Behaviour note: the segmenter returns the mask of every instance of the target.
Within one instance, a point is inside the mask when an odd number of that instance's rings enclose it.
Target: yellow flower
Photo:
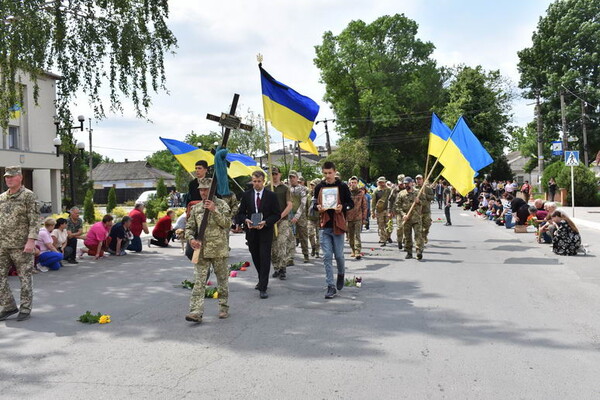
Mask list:
[[[102,324],[110,323],[111,322],[110,315],[102,315],[99,320],[99,323]]]
[[[215,292],[212,297],[215,299],[217,299],[219,297],[219,293],[217,292]]]

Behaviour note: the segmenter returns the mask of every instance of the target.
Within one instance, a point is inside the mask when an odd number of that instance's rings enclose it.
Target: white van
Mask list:
[[[155,195],[154,196],[158,193],[157,192],[156,190],[151,190],[149,191],[145,191],[142,193],[140,195],[136,201],[136,205],[137,203],[141,203],[146,204],[146,203],[149,199],[151,195]]]

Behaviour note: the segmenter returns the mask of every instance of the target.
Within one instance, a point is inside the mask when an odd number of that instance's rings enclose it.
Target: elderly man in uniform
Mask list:
[[[32,274],[34,263],[34,257],[35,241],[38,237],[39,212],[36,195],[22,185],[23,178],[20,166],[6,167],[4,176],[8,190],[0,195],[0,254],[0,305],[3,309],[0,313],[0,321],[5,320],[10,316],[18,312],[17,321],[23,321],[29,318],[31,314],[33,293],[32,286]],[[8,274],[11,264],[16,267],[21,284],[20,299],[20,309],[18,309],[8,283]]]
[[[307,197],[306,208],[308,210],[307,214],[308,224],[308,237],[310,241],[311,245],[312,251],[311,255],[317,258],[320,258],[319,249],[320,249],[319,234],[319,214],[314,209],[313,205],[314,190],[317,185],[322,181],[318,178],[310,181],[310,191]]]
[[[422,226],[422,233],[424,244],[428,243],[428,236],[430,228],[432,224],[431,211],[431,203],[435,198],[435,194],[433,190],[429,184],[425,184],[422,192],[425,196],[425,201],[421,204]],[[415,190],[419,191],[424,184],[423,176],[419,174],[416,177],[416,183]]]
[[[286,280],[286,268],[290,259],[289,255],[290,243],[294,244],[295,240],[291,232],[288,215],[292,209],[292,202],[290,188],[281,181],[281,174],[278,167],[272,167],[271,173],[273,185],[273,191],[277,196],[279,207],[281,211],[281,219],[276,223],[277,231],[277,236],[273,235],[272,250],[272,255],[271,257],[274,269],[273,278],[278,278],[281,280]]]
[[[391,242],[390,234],[387,229],[388,217],[388,201],[391,193],[391,189],[387,187],[387,181],[385,177],[382,176],[377,179],[377,188],[373,191],[371,208],[373,215],[373,219],[376,219],[378,226],[379,242],[381,246],[386,246],[387,242]]]
[[[190,244],[193,249],[200,251],[198,261],[194,266],[196,279],[190,301],[190,312],[184,317],[188,321],[198,323],[202,322],[204,308],[205,286],[209,269],[212,265],[217,279],[220,312],[218,318],[223,319],[229,317],[228,294],[228,282],[229,272],[227,261],[229,255],[228,236],[231,220],[230,209],[226,202],[215,197],[212,201],[207,199],[212,181],[212,178],[200,178],[198,182],[198,188],[201,199],[199,203],[193,206],[188,217],[185,232],[186,239],[190,240]],[[206,209],[210,212],[203,242],[197,240],[198,231]]]
[[[292,170],[288,174],[292,204],[291,218],[290,223],[295,226],[296,239],[300,242],[305,264],[309,262],[308,245],[307,219],[306,206],[308,191],[306,187],[299,183],[298,173]],[[295,246],[292,246],[292,258],[295,251]],[[294,244],[292,240],[292,245]]]
[[[414,234],[414,240],[416,245],[417,259],[422,259],[422,254],[424,245],[422,235],[422,227],[421,223],[422,219],[421,212],[422,205],[426,200],[423,192],[420,197],[414,187],[414,180],[410,177],[404,177],[405,190],[401,191],[396,202],[396,213],[402,217],[403,223],[406,257],[404,258],[409,259],[413,258],[412,252],[413,246],[413,232]],[[414,202],[415,205],[409,218],[408,213]]]

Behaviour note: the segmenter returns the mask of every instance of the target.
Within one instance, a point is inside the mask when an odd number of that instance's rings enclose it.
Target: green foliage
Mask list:
[[[367,180],[371,172],[392,174],[425,165],[426,147],[430,121],[427,115],[443,100],[442,76],[431,56],[435,46],[431,43],[422,41],[416,37],[418,29],[417,24],[403,15],[398,14],[391,16],[383,16],[369,24],[359,20],[352,21],[337,37],[330,31],[324,33],[322,44],[315,47],[316,51],[315,65],[320,69],[322,82],[326,85],[325,101],[329,102],[337,118],[337,129],[344,135],[354,139],[366,138],[366,162],[364,156],[359,167],[361,176]],[[411,151],[397,150],[410,147]]]
[[[164,88],[165,79],[164,56],[176,47],[176,39],[165,23],[169,12],[167,1],[146,1],[96,0],[68,2],[61,1],[29,0],[27,1],[2,1],[2,27],[0,31],[0,68],[3,78],[0,84],[0,127],[6,128],[9,117],[8,109],[21,99],[18,73],[23,72],[35,80],[45,72],[52,70],[62,77],[56,81],[57,88],[56,101],[59,115],[65,123],[70,119],[69,106],[77,93],[84,92],[97,117],[103,117],[105,110],[100,94],[103,88],[109,92],[111,110],[122,111],[121,98],[129,98],[139,116],[145,116],[150,105],[149,91],[157,91]],[[34,90],[34,101],[38,99],[37,86]],[[7,16],[11,16],[11,20],[3,21]]]
[[[120,207],[116,207],[112,209],[112,213],[115,217],[116,218],[121,219],[125,216],[129,214],[127,212],[124,208]]]
[[[253,157],[257,154],[262,154],[266,153],[266,143],[265,138],[266,134],[264,128],[264,118],[259,114],[254,113],[251,109],[248,109],[246,115],[243,119],[245,124],[253,126],[253,130],[249,132],[244,130],[232,130],[229,137],[228,146],[229,151],[232,152],[245,154]]]
[[[150,197],[146,204],[146,209],[145,214],[148,218],[152,220],[156,220],[158,216],[159,212],[164,211],[168,209],[168,205],[166,197],[150,196]]]
[[[106,210],[107,213],[112,213],[115,208],[117,204],[116,199],[116,191],[114,186],[109,189]]]
[[[500,180],[514,180],[514,175],[511,168],[505,155],[501,155],[501,156],[495,159],[491,166],[490,179],[499,181]]]
[[[594,206],[598,205],[598,182],[593,172],[587,167],[581,164],[577,167],[574,167],[575,195],[575,206]],[[571,186],[571,167],[564,166],[556,178],[557,184],[562,188],[567,188],[570,192]],[[571,196],[568,196],[567,202],[571,204]]]
[[[369,156],[366,150],[366,145],[367,139],[365,138],[355,140],[345,137],[339,140],[337,144],[339,147],[322,161],[332,161],[336,166],[337,171],[339,171],[342,178],[346,180],[354,175],[359,176],[364,179],[368,179],[368,176],[361,176],[361,166],[368,165],[368,160]],[[376,174],[377,171],[372,171],[371,174]]]
[[[91,324],[98,323],[102,315],[101,313],[93,314],[89,311],[86,311],[86,313],[80,316],[78,319],[79,322]]]
[[[84,203],[84,208],[83,219],[85,223],[91,224],[95,222],[96,221],[95,214],[95,209],[93,201],[93,189],[89,189],[87,192]]]
[[[561,171],[566,167],[563,161],[559,160],[546,166],[543,172],[541,182],[541,188],[546,192],[550,178],[554,178],[556,180]],[[569,180],[570,183],[570,177]],[[558,186],[558,181],[557,184]]]
[[[168,191],[164,182],[164,180],[161,176],[158,181],[156,185],[156,197],[162,199],[167,197],[168,195]]]

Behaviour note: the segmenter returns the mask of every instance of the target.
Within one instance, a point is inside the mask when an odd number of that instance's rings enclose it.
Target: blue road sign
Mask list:
[[[570,167],[574,167],[579,165],[579,151],[566,151],[565,154],[565,165]]]
[[[559,156],[563,155],[563,146],[562,141],[553,141],[551,145],[552,155],[555,156]]]

